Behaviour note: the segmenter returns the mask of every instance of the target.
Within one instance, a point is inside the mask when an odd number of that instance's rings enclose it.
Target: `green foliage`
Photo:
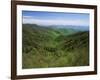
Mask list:
[[[22,52],[22,67],[25,68],[39,68],[56,67],[60,67],[77,66],[85,66],[89,65],[89,32],[87,31],[77,31],[70,29],[60,29],[47,27],[39,26],[35,24],[23,24],[22,35],[23,36],[22,40],[23,40],[22,46],[23,51]]]

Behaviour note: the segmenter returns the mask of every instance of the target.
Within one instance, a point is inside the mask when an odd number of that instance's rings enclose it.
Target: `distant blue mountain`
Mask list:
[[[72,29],[78,31],[89,31],[89,26],[82,26],[78,25],[80,26],[76,25],[78,26],[74,25],[42,25],[34,24],[34,25],[43,27],[52,28],[57,28],[61,29],[59,28],[68,29]],[[31,25],[31,24],[30,23],[30,25]]]
[[[89,31],[89,26],[78,26],[74,25],[76,26],[72,25],[53,25],[49,26],[43,26],[46,27],[57,28],[61,28],[65,29],[63,28],[68,29],[72,29],[80,31]]]

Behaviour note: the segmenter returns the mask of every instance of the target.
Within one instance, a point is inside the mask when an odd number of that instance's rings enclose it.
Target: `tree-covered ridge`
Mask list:
[[[22,42],[23,48],[22,46],[23,51],[22,55],[24,56],[22,58],[23,68],[38,68],[55,67],[59,67],[76,66],[84,66],[89,65],[89,32],[87,31],[77,31],[73,29],[56,28],[40,26],[35,24],[23,24],[22,35],[23,37]]]

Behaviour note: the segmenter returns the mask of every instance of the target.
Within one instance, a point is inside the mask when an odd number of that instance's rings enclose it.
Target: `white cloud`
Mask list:
[[[49,19],[51,20],[42,19],[44,20],[39,19],[41,20],[37,19],[33,19],[33,17],[31,16],[24,16],[23,19],[23,23],[35,24],[42,25],[77,25],[84,26],[82,25],[87,26],[89,25],[85,23],[87,23],[87,22],[83,20],[75,19],[77,20],[66,20],[68,19],[64,20],[61,20],[57,19],[59,20],[55,19],[56,20],[52,19],[53,20]]]
[[[33,16],[23,16],[23,19],[29,19],[33,18]]]

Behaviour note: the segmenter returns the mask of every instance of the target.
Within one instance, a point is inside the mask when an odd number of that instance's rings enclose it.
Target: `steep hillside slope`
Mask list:
[[[76,66],[84,66],[89,65],[89,32],[87,31],[78,31],[70,29],[62,29],[54,28],[39,26],[35,24],[23,24],[23,34],[22,32],[23,40],[22,46],[23,51],[22,58],[23,68],[38,68],[55,67],[59,67]]]

